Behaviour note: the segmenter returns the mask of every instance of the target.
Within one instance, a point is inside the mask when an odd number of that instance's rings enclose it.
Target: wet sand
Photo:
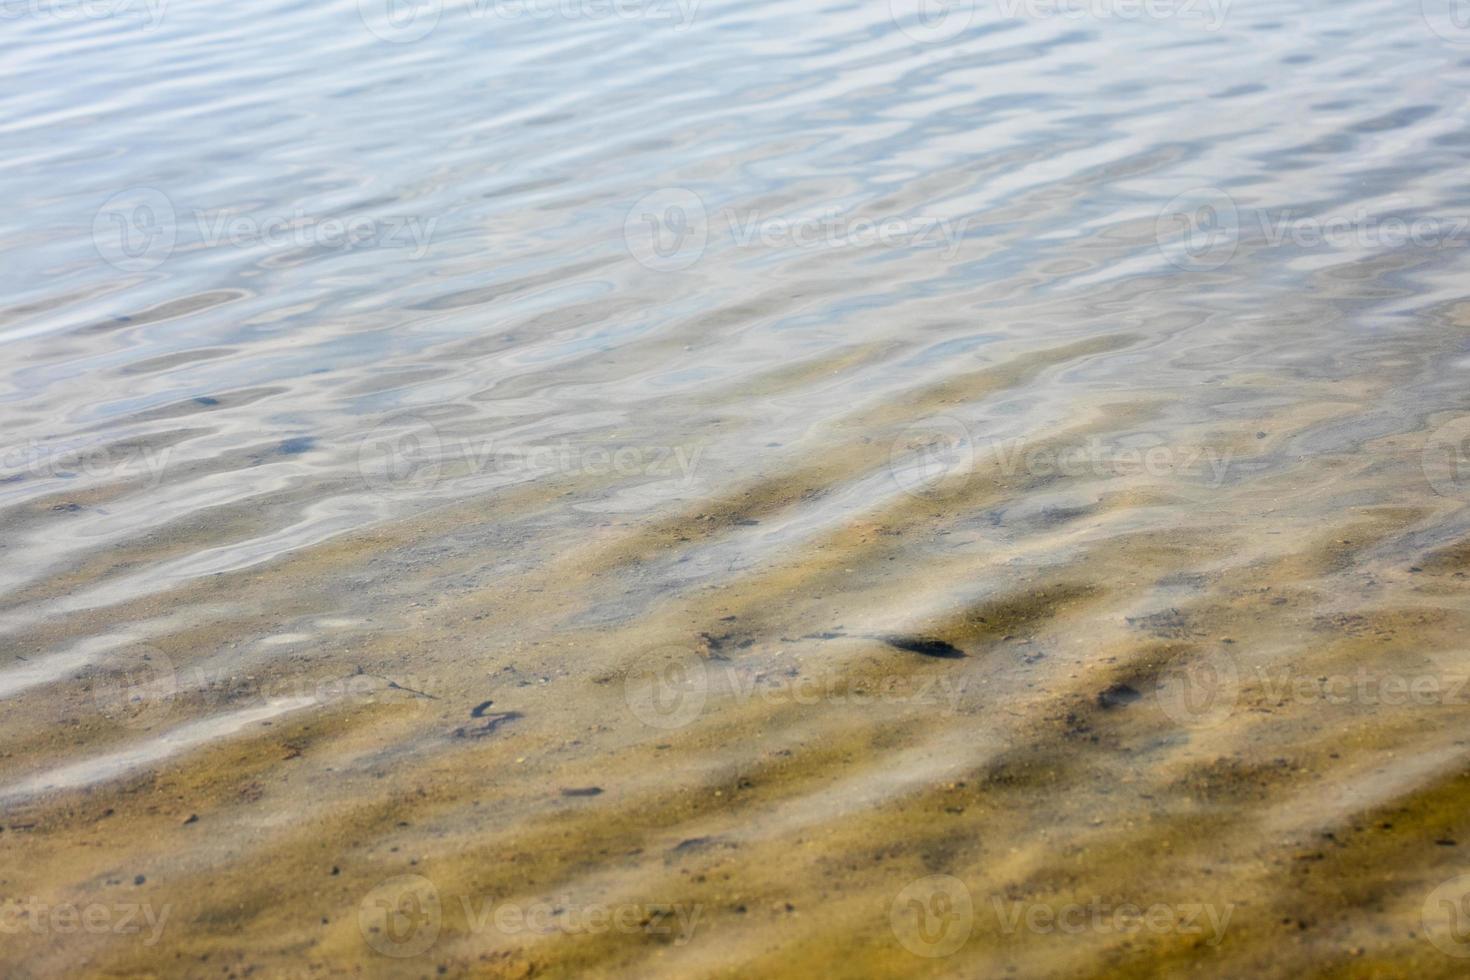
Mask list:
[[[1468,550],[1464,538],[1425,533],[1458,510],[1422,478],[1424,436],[1408,432],[1304,459],[1289,448],[1383,398],[1393,379],[1334,385],[1306,402],[1300,380],[1259,374],[1217,392],[1284,408],[1176,435],[1178,444],[1228,448],[1240,477],[1227,493],[1175,474],[1036,476],[984,459],[854,517],[822,523],[825,496],[875,467],[906,437],[903,414],[890,406],[856,416],[819,460],[751,480],[736,466],[721,496],[561,530],[536,505],[587,493],[573,480],[441,508],[303,550],[259,568],[219,574],[30,631],[17,650],[68,649],[100,626],[192,619],[147,644],[178,680],[156,691],[138,682],[137,646],[7,704],[6,889],[53,904],[132,901],[172,910],[156,945],[112,934],[18,935],[6,956],[39,977],[81,968],[102,975],[367,975],[806,974],[1229,975],[1290,969],[1339,975],[1452,975],[1455,964],[1420,937],[1423,902],[1469,845],[1462,722]],[[890,914],[904,888],[935,874],[962,880],[974,905],[968,940],[949,956],[915,956]],[[1113,338],[1016,353],[929,393],[954,405],[1124,355],[1141,340]],[[1165,907],[1200,930],[1115,927],[1006,931],[1007,914],[1096,902]],[[1035,445],[1074,446],[1150,416],[1162,400],[1108,396]],[[376,934],[372,902],[388,894],[395,910],[428,887],[438,894],[434,944],[408,958],[416,925]],[[543,904],[572,911],[574,924],[519,928],[486,910]],[[577,910],[635,908],[637,928],[574,928]],[[737,540],[777,544],[714,576],[704,562]],[[965,657],[928,657],[883,641],[894,634],[943,640]],[[131,666],[131,703],[110,703],[97,678]],[[1441,685],[1396,698],[1384,678],[1432,679]],[[158,756],[125,769],[116,761],[139,743]],[[69,583],[77,591],[112,571],[80,567]],[[196,682],[223,661],[226,681]]]

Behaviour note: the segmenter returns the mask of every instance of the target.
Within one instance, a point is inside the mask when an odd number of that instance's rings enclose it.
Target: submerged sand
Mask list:
[[[1402,379],[1386,376],[1313,388],[1266,372],[1221,381],[1208,398],[1255,408],[1215,425],[1159,428],[1170,393],[1093,392],[1011,466],[995,451],[933,455],[922,482],[903,475],[919,419],[1120,358],[1145,341],[1112,333],[1073,344],[996,352],[985,367],[851,414],[791,447],[730,467],[724,492],[646,511],[558,520],[593,495],[579,474],[430,508],[245,568],[198,577],[137,600],[70,611],[30,631],[4,681],[35,685],[6,702],[4,891],[42,906],[16,914],[3,953],[10,975],[911,975],[1238,975],[1288,970],[1339,975],[1454,975],[1460,934],[1424,915],[1434,889],[1460,872],[1470,842],[1464,737],[1469,539],[1443,530],[1463,505],[1431,485],[1422,429],[1306,455],[1298,447],[1380,400]],[[1206,467],[1137,468],[1129,455],[1038,474],[1095,435],[1113,446],[1141,427],[1229,461],[1219,483]],[[54,604],[178,552],[163,535],[118,564],[80,563],[27,601]],[[138,932],[26,928],[50,908],[138,905]],[[35,651],[85,649],[80,638],[170,624],[35,683]],[[839,491],[870,472],[904,484],[879,505],[846,510]],[[226,517],[199,532],[220,537],[248,516]]]

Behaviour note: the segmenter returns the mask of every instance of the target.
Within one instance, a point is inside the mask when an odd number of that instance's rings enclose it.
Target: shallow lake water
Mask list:
[[[322,3],[21,0],[0,5],[0,452],[0,970],[6,977],[629,976],[1463,976],[1470,940],[1470,23],[1453,3],[1224,0],[737,2],[730,0],[330,0]]]

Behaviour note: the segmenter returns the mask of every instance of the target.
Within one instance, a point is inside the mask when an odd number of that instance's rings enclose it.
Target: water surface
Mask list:
[[[1470,846],[1467,722],[1470,421],[1466,416],[1470,32],[1434,3],[992,4],[784,3],[186,3],[48,4],[8,6],[0,49],[0,342],[0,522],[0,927],[6,976],[830,976],[1459,975]]]

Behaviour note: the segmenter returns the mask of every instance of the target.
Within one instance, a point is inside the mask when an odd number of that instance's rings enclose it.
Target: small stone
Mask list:
[[[926,656],[944,659],[961,659],[967,656],[964,651],[945,640],[933,637],[913,635],[881,635],[876,638],[894,648]]]
[[[1137,701],[1142,697],[1141,693],[1130,685],[1123,683],[1119,683],[1109,686],[1097,695],[1097,704],[1104,709],[1110,709],[1127,705]]]

